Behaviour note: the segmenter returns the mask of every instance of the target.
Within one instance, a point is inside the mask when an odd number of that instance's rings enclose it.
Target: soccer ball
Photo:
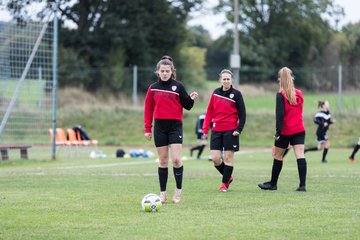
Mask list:
[[[155,194],[151,193],[143,197],[141,204],[142,208],[145,212],[155,212],[159,211],[160,208],[162,204],[159,196]]]

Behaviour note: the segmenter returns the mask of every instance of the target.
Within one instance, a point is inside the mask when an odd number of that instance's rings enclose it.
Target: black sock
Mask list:
[[[272,170],[271,183],[274,186],[278,185],[277,184],[278,178],[280,174],[282,168],[283,162],[276,159],[274,159],[273,164]]]
[[[319,149],[316,147],[313,147],[309,148],[305,148],[304,153],[306,153],[308,151],[316,151]]]
[[[285,151],[283,155],[283,157],[285,157],[289,150],[289,148],[285,149]]]
[[[221,174],[222,176],[224,172],[224,165],[225,167],[224,162],[222,162],[219,166],[215,166],[215,167]]]
[[[182,189],[182,185],[183,171],[183,166],[179,167],[181,168],[175,168],[174,166],[173,170],[176,183],[177,190],[178,189]]]
[[[355,155],[358,151],[360,147],[360,145],[359,144],[355,145],[355,146],[352,153],[350,157],[353,158],[355,157]]]
[[[306,182],[307,166],[306,159],[304,158],[299,158],[298,160],[297,158],[298,171],[300,183],[299,187],[300,186],[301,188],[302,186],[306,186]]]
[[[197,145],[199,146],[196,146],[190,149],[190,155],[192,158],[193,151],[198,150],[200,149],[202,145]]]
[[[233,166],[224,165],[224,169],[222,181],[224,183],[228,183],[233,171]]]
[[[160,190],[162,191],[166,191],[166,187],[168,178],[168,168],[163,168],[159,167],[158,169],[158,173],[160,186]]]
[[[205,147],[205,145],[201,145],[199,149],[198,156],[197,154],[197,159],[200,159],[200,157]]]
[[[328,152],[328,148],[324,148],[322,157],[322,161],[325,161],[326,160],[326,156]]]

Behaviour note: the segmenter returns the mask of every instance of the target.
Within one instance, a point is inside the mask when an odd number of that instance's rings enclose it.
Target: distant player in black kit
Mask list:
[[[193,152],[194,151],[198,150],[197,157],[195,158],[200,159],[201,155],[203,151],[206,146],[207,142],[207,138],[204,137],[203,132],[202,130],[205,117],[205,114],[202,114],[198,116],[195,127],[195,132],[196,136],[200,143],[200,144],[190,149],[190,155],[192,158]]]
[[[286,67],[282,67],[278,73],[278,80],[280,88],[276,95],[276,130],[274,138],[275,139],[274,143],[273,162],[271,177],[271,181],[258,184],[259,187],[264,190],[277,190],[277,183],[283,164],[283,156],[286,149],[291,145],[295,154],[297,161],[298,171],[300,183],[296,191],[306,191],[306,185],[307,163],[304,154],[305,132],[303,117],[303,106],[304,100],[302,92],[294,87],[294,78],[291,70]]]
[[[179,203],[181,200],[183,172],[182,155],[183,131],[182,123],[183,115],[183,108],[190,110],[193,106],[194,102],[198,97],[198,92],[193,92],[188,95],[182,83],[176,80],[176,73],[172,59],[170,56],[164,56],[157,64],[155,72],[160,79],[150,86],[146,95],[144,106],[144,116],[145,138],[150,141],[152,137],[152,124],[154,118],[154,139],[158,154],[159,162],[158,172],[160,187],[160,198],[162,203],[166,202],[167,196],[166,188],[168,177],[168,173],[169,149],[173,165],[173,169],[176,185],[175,192],[172,199],[174,203]]]
[[[327,163],[326,157],[330,146],[330,142],[328,139],[327,132],[329,128],[329,126],[335,122],[336,121],[331,118],[330,109],[329,111],[330,106],[328,101],[327,100],[323,101],[322,100],[318,101],[318,108],[321,110],[315,115],[314,119],[314,123],[318,125],[316,133],[317,137],[318,145],[315,147],[305,148],[305,153],[309,151],[313,151],[322,150],[323,148],[323,153],[321,162],[323,163]]]
[[[212,125],[211,130],[212,130],[210,143],[211,157],[215,167],[222,174],[222,183],[219,189],[222,192],[227,192],[230,184],[233,180],[232,174],[233,170],[234,152],[239,151],[239,137],[242,131],[246,121],[246,110],[242,95],[240,91],[232,87],[233,75],[230,70],[225,69],[221,71],[219,80],[223,86],[214,90],[210,98],[204,122],[203,131],[204,136],[207,136],[211,123]],[[222,161],[222,152],[224,149],[224,161]]]
[[[357,153],[360,148],[360,137],[358,141],[358,142],[354,147],[353,151],[351,155],[348,159],[354,164],[356,162],[355,158],[355,154]]]

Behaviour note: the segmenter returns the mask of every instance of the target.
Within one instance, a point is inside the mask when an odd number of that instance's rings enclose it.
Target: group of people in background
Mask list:
[[[182,160],[183,126],[183,108],[190,110],[198,96],[197,92],[187,93],[182,83],[176,79],[176,71],[173,60],[170,56],[163,56],[157,64],[155,73],[159,79],[149,87],[145,98],[144,109],[144,118],[145,138],[150,141],[153,135],[159,159],[158,174],[160,189],[160,199],[163,204],[167,200],[168,165],[171,158],[176,186],[172,199],[173,203],[180,203],[182,194],[182,186],[184,166]],[[323,149],[323,162],[327,162],[326,157],[330,145],[326,133],[330,124],[336,122],[331,117],[328,101],[319,101],[320,110],[315,116],[314,121],[318,126],[317,134],[318,140],[318,146],[305,149],[305,129],[302,115],[304,99],[301,91],[294,86],[294,77],[290,68],[282,67],[278,74],[279,90],[276,96],[276,127],[274,136],[273,163],[270,181],[258,184],[261,189],[268,190],[277,190],[277,182],[282,168],[284,156],[290,145],[293,149],[297,162],[299,178],[299,185],[295,191],[306,191],[306,183],[307,165],[304,152]],[[240,150],[240,136],[246,122],[246,108],[241,92],[233,87],[233,73],[227,69],[223,69],[219,75],[220,87],[215,89],[212,93],[205,113],[199,116],[195,129],[199,145],[190,149],[190,155],[197,151],[196,159],[199,159],[207,144],[208,133],[211,128],[210,147],[210,154],[215,168],[222,176],[219,191],[226,192],[234,179],[232,175],[234,167],[234,153]],[[349,159],[355,161],[354,156],[360,147],[360,140]]]

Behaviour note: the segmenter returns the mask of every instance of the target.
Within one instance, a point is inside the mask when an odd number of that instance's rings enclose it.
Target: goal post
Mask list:
[[[4,22],[0,22],[0,133],[0,145],[12,144],[49,145],[50,141],[49,129],[56,127],[56,112],[56,94],[57,68],[53,65],[57,63],[57,51],[54,55],[54,43],[58,41],[54,37],[54,13],[49,13],[48,17],[43,21],[38,21],[30,20],[19,23],[14,21]]]

